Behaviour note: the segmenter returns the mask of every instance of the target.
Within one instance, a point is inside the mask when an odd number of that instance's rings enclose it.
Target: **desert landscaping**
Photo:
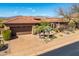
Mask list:
[[[42,40],[38,37],[34,35],[28,34],[30,35],[22,35],[18,37],[18,39],[13,40],[9,42],[10,50],[10,54],[7,55],[17,55],[18,57],[18,55],[22,56],[20,55],[27,56],[25,55],[29,56],[34,55],[38,55],[42,53],[48,52],[48,51],[56,49],[69,44],[79,41],[79,30],[78,30],[76,31],[74,32],[76,33],[72,33],[68,35],[66,33],[64,37],[64,35],[61,37],[54,39],[50,42],[46,43],[46,42]],[[29,38],[30,37],[32,38]]]
[[[76,5],[72,5],[71,9],[66,10],[66,13],[63,8],[59,8],[58,10],[59,12],[58,14],[63,17],[59,18],[53,17],[41,17],[37,16],[39,17],[35,16],[18,16],[7,18],[0,18],[0,55],[3,56],[37,56],[41,54],[45,53],[49,51],[57,49],[70,44],[74,43],[79,41],[79,5],[75,4]],[[73,10],[72,8],[73,6]]]

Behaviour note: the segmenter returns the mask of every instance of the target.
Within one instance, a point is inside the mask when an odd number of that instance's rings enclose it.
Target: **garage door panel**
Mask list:
[[[30,33],[32,32],[32,26],[20,26],[22,27],[19,26],[17,27],[10,28],[18,34],[22,34],[25,33],[23,34],[27,33],[25,34]]]

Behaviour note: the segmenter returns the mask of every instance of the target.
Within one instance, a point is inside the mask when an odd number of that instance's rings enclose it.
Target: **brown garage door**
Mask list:
[[[16,27],[12,27],[11,29],[15,35],[16,32],[17,35],[24,34],[28,34],[32,33],[32,26],[18,26]]]

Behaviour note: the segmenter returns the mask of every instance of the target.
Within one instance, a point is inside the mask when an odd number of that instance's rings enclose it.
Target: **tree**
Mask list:
[[[79,13],[79,4],[73,4],[71,8],[73,14],[74,13]]]
[[[59,13],[57,13],[63,17],[64,21],[68,22],[69,28],[72,27],[76,28],[76,22],[78,25],[79,22],[79,14],[78,15],[78,17],[75,18],[74,19],[72,15],[76,13],[78,13],[79,13],[79,7],[79,3],[78,5],[77,4],[73,5],[69,8],[67,9],[69,10],[65,10],[62,8],[57,9],[59,10]]]
[[[47,31],[50,35],[50,31],[52,30],[52,26],[51,28],[50,23],[43,21],[42,22],[37,25],[36,25],[34,33],[35,32],[39,34],[39,37],[41,37],[41,33],[43,33],[44,36]]]
[[[58,14],[63,17],[61,18],[64,18],[64,21],[68,21],[71,20],[71,16],[69,15],[71,15],[71,11],[69,9],[68,11],[63,9],[64,8],[60,8],[58,10]]]
[[[77,28],[79,28],[79,4],[75,4],[73,5],[72,5],[71,9],[73,14],[75,15],[73,17],[72,15],[74,22],[75,20],[76,24]]]

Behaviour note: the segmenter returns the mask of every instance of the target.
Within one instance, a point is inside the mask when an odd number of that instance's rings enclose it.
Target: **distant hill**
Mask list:
[[[11,18],[14,17],[13,15],[12,17],[0,17],[0,19],[6,19],[6,18]],[[15,17],[17,17],[15,16]]]
[[[4,17],[0,17],[1,18],[5,18],[3,19],[8,18],[13,18],[19,16],[23,16],[21,15],[16,15],[16,16]],[[37,17],[44,18],[42,17],[48,18],[52,18],[49,16],[31,16],[33,17]]]
[[[23,15],[16,15],[16,16],[4,17],[0,17],[0,22],[5,21],[3,20],[8,20],[10,18],[21,17]],[[56,17],[44,16],[32,16],[30,17],[42,18],[56,18]],[[28,15],[27,17],[29,17]]]

